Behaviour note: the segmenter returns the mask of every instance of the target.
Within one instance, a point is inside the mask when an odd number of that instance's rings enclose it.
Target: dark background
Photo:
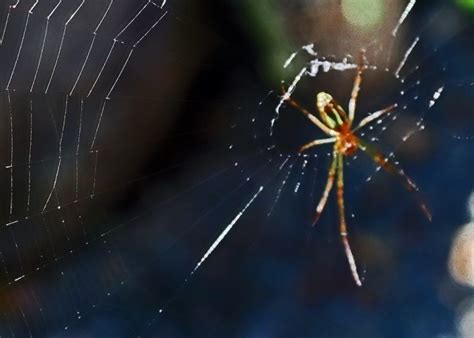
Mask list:
[[[164,12],[149,6],[122,36],[92,97],[86,95],[96,70],[90,69],[68,102],[59,179],[51,204],[42,210],[58,165],[58,147],[66,96],[82,61],[96,23],[109,1],[88,4],[68,28],[55,80],[47,94],[42,90],[50,75],[45,65],[33,93],[28,90],[36,61],[46,17],[55,2],[43,2],[32,15],[18,69],[10,90],[2,94],[1,160],[7,167],[10,163],[10,115],[14,126],[14,211],[10,216],[10,170],[2,173],[2,224],[21,219],[15,226],[4,226],[0,236],[3,267],[1,336],[96,337],[464,337],[458,324],[469,308],[472,290],[454,282],[448,271],[448,258],[454,233],[470,219],[466,204],[473,188],[473,78],[472,10],[449,1],[418,1],[394,43],[389,35],[406,3],[387,9],[381,27],[362,35],[344,21],[338,1],[179,1],[166,3],[167,17],[135,50],[110,98],[106,96],[136,39]],[[336,61],[365,47],[369,61],[380,67],[365,77],[357,112],[373,111],[397,101],[408,108],[397,113],[397,120],[367,132],[367,138],[378,136],[377,146],[389,153],[394,151],[406,173],[416,181],[434,216],[431,223],[422,216],[415,197],[406,192],[398,180],[377,170],[367,157],[349,158],[346,167],[346,207],[351,243],[364,284],[360,289],[353,283],[339,238],[336,199],[332,196],[317,227],[311,228],[312,214],[326,180],[329,147],[314,150],[302,175],[303,160],[295,151],[301,144],[322,135],[293,109],[284,108],[272,138],[268,132],[282,78],[288,82],[308,59],[301,51],[292,69],[282,70],[282,65],[291,52],[312,41],[320,54]],[[312,110],[315,92],[327,91],[345,106],[353,82],[353,71],[332,71],[304,81],[294,96]],[[109,18],[100,31],[90,63],[99,68],[117,32],[147,2],[122,1],[114,4]],[[15,59],[30,2],[20,3],[13,13],[1,52],[2,85],[6,84]],[[52,64],[66,19],[80,2],[65,3],[51,23],[44,64]],[[222,243],[196,273],[189,274],[217,236],[243,208],[261,185],[265,188]],[[394,66],[417,34],[421,40],[405,69],[421,68],[403,83],[392,77]],[[29,103],[33,106],[33,167],[28,171]],[[103,103],[107,103],[96,144],[91,144]],[[446,90],[432,110],[427,104],[441,84]],[[32,173],[31,208],[25,209],[28,172]],[[83,100],[81,152],[75,152]],[[79,162],[79,196],[75,196],[74,169]],[[403,136],[418,130],[420,118],[426,127],[402,143]],[[288,158],[281,172],[277,169]]]

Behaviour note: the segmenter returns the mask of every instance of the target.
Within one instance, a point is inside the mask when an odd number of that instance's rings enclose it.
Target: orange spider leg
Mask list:
[[[356,104],[362,80],[362,76],[364,68],[365,54],[365,50],[362,49],[360,52],[360,56],[357,68],[357,73],[354,82],[348,109],[349,111],[349,118],[350,122],[352,122],[355,116]]]
[[[431,212],[426,204],[418,194],[419,193],[419,189],[415,183],[411,178],[407,176],[403,170],[395,165],[390,159],[373,146],[364,141],[359,138],[358,141],[360,148],[370,156],[374,162],[384,169],[387,172],[397,177],[401,180],[404,185],[406,190],[416,195],[416,198],[420,208],[428,220],[430,221],[432,220],[432,216]]]
[[[335,137],[331,137],[331,138],[320,139],[314,140],[304,145],[299,149],[299,153],[301,153],[312,147],[319,145],[325,144],[332,143],[336,141],[336,139]]]
[[[374,112],[363,119],[360,122],[356,128],[352,130],[353,132],[366,125],[382,116],[382,115],[392,111],[399,105],[395,104],[394,104],[386,108]]]
[[[290,97],[285,98],[286,103],[287,102],[292,106],[297,109],[301,111],[311,122],[317,126],[324,132],[328,135],[333,136],[337,136],[338,133],[328,127],[320,120],[306,109],[301,106],[297,101]],[[285,89],[282,85],[282,90],[284,97],[286,93]]]
[[[312,225],[314,226],[318,221],[325,206],[330,192],[333,186],[334,180],[336,174],[337,160],[337,154],[336,149],[334,149],[332,162],[331,163],[328,173],[328,177],[325,188],[323,192],[322,196],[316,208],[316,212],[313,221]]]
[[[339,211],[340,225],[340,233],[341,239],[354,281],[358,286],[362,285],[357,269],[355,261],[349,242],[348,238],[348,234],[345,216],[344,197],[343,163],[343,155],[339,154],[337,156],[337,199]]]

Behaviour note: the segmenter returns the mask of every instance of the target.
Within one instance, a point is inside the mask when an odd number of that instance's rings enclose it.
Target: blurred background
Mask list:
[[[474,337],[474,203],[472,178],[474,130],[474,46],[472,42],[474,7],[473,1],[272,0],[139,2],[126,0],[76,1],[4,1],[1,5],[0,83],[5,89],[1,95],[0,160],[4,167],[0,180],[1,221],[0,246],[1,299],[0,336],[11,337],[399,337]],[[396,159],[418,186],[434,217],[430,223],[420,211],[416,197],[405,191],[399,180],[379,170],[363,155],[346,159],[345,198],[351,243],[364,284],[359,288],[353,282],[339,238],[337,209],[332,195],[317,227],[310,227],[326,178],[331,148],[323,146],[301,157],[296,152],[299,146],[323,135],[296,110],[283,106],[270,134],[282,82],[288,87],[299,72],[313,61],[354,63],[360,50],[365,48],[368,65],[357,108],[357,118],[397,102],[399,110],[363,132],[365,138]],[[346,108],[355,72],[321,69],[316,77],[304,76],[292,96],[313,112],[316,92],[327,91]],[[218,235],[239,216],[234,228],[203,264],[190,274]],[[314,56],[301,48],[313,42]],[[433,97],[442,88],[440,99]]]

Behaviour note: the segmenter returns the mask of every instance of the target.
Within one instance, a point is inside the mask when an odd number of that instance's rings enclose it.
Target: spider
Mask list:
[[[375,121],[383,115],[397,109],[397,103],[385,108],[374,112],[365,117],[353,128],[357,100],[362,82],[363,71],[367,68],[366,64],[365,51],[361,49],[360,56],[356,70],[356,74],[348,106],[348,115],[329,93],[319,92],[316,97],[316,106],[319,113],[319,117],[311,113],[287,94],[283,86],[283,99],[295,108],[301,111],[308,119],[329,137],[316,139],[303,145],[298,151],[301,153],[313,147],[326,144],[333,144],[332,159],[329,167],[327,181],[321,197],[317,205],[313,222],[313,226],[317,223],[325,206],[336,179],[337,181],[337,200],[339,215],[339,230],[346,257],[354,280],[358,287],[362,285],[352,251],[349,243],[344,204],[344,180],[343,175],[344,157],[353,155],[360,149],[370,157],[376,164],[387,172],[399,178],[409,192],[418,193],[419,189],[413,180],[408,177],[405,172],[379,150],[356,134],[359,129]],[[418,197],[418,203],[422,211],[429,221],[431,221],[431,213],[426,204]]]

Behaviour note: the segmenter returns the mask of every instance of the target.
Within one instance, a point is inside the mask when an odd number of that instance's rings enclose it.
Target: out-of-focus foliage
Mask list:
[[[463,8],[467,11],[473,14],[474,14],[474,1],[472,0],[456,0],[457,4],[462,8]]]

